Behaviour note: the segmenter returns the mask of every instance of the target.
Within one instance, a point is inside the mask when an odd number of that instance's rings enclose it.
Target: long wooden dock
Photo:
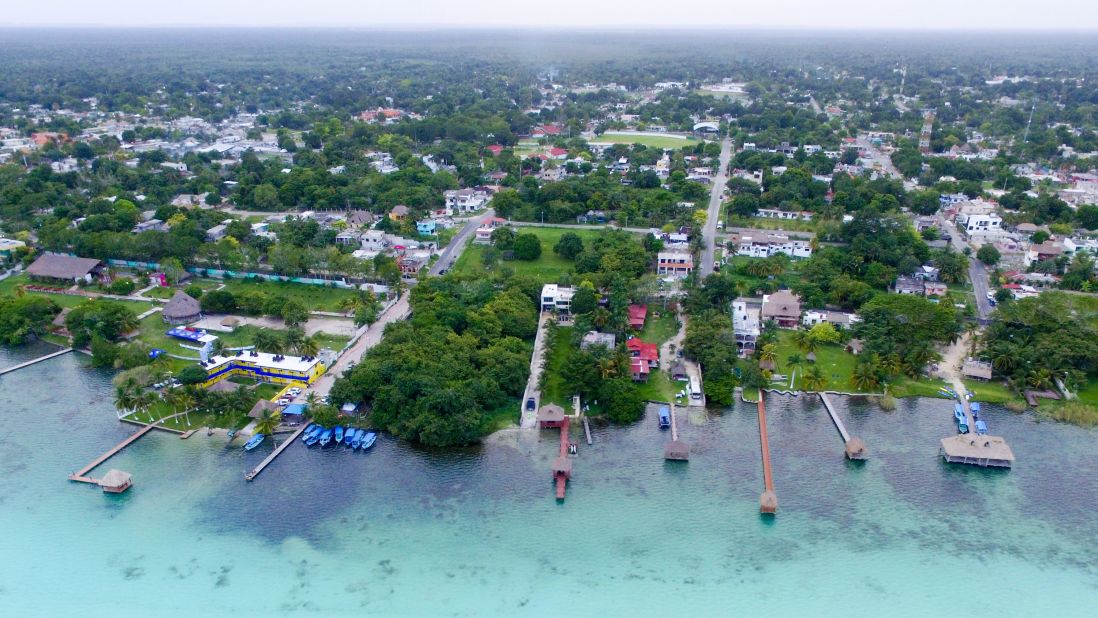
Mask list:
[[[73,473],[67,478],[71,481],[90,483],[98,483],[98,479],[88,477],[87,474],[138,439],[154,429],[161,420],[145,425],[145,426],[119,443],[111,449],[78,471]]]
[[[820,391],[819,396],[844,442],[845,455],[852,460],[862,460],[866,458],[868,453],[864,443],[857,437],[851,438],[841,419],[835,411],[831,402],[826,393]]]
[[[774,489],[766,423],[764,396],[760,390],[758,404],[758,415],[764,482],[764,491],[760,497],[760,512],[767,514],[776,514],[778,503]]]
[[[665,445],[665,459],[672,460],[680,460],[684,461],[689,459],[690,446],[678,439],[676,406],[673,401],[668,403],[670,411],[670,427],[672,440]]]
[[[245,479],[250,482],[257,476],[279,455],[291,444],[297,440],[302,432],[308,427],[309,422],[303,422],[299,428],[286,440],[280,444],[262,461],[254,468],[245,474]]]
[[[592,445],[593,441],[590,429],[589,421],[585,414],[583,417],[583,423],[586,441],[588,445]]]
[[[66,354],[74,350],[73,348],[69,347],[16,365],[5,369],[0,370],[0,375],[2,375],[16,371],[53,358]]]
[[[560,448],[558,458],[554,461],[553,468],[553,473],[556,485],[556,498],[562,501],[565,497],[566,487],[567,481],[571,476],[572,463],[569,457],[569,418],[565,417],[560,427]]]

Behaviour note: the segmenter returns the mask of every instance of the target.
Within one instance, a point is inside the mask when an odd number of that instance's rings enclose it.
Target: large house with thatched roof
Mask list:
[[[761,318],[764,322],[773,320],[779,328],[796,329],[800,324],[802,311],[800,298],[788,290],[782,290],[763,297],[761,312]]]
[[[202,317],[201,306],[198,300],[181,290],[177,290],[167,304],[165,304],[161,313],[163,320],[170,324],[184,324],[196,321]]]
[[[103,263],[99,260],[91,258],[83,258],[54,253],[44,253],[29,266],[26,272],[32,279],[56,282],[63,282],[70,285],[81,279],[89,283],[99,274]]]

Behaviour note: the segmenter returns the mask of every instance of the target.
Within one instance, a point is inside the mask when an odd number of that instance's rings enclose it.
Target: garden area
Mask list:
[[[494,268],[508,267],[517,275],[532,275],[543,282],[551,282],[574,269],[574,263],[556,254],[552,249],[564,234],[570,232],[577,234],[585,244],[602,234],[600,230],[560,227],[531,227],[524,226],[515,228],[520,234],[531,233],[537,236],[541,243],[541,255],[533,261],[517,260],[500,260]],[[484,264],[484,256],[489,247],[481,245],[470,244],[462,254],[453,267],[453,272],[465,275],[481,275],[490,271]]]

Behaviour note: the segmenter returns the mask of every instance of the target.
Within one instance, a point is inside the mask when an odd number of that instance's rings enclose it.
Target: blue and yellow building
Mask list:
[[[249,351],[242,351],[236,356],[214,356],[204,365],[208,378],[202,385],[207,387],[233,375],[238,375],[254,379],[258,381],[280,384],[301,383],[310,384],[323,374],[327,367],[316,357],[301,357]]]

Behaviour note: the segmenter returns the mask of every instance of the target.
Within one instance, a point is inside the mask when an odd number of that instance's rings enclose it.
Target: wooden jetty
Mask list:
[[[760,512],[766,514],[776,514],[778,503],[774,489],[766,425],[764,395],[760,390],[758,404],[758,417],[764,480],[764,491],[760,497]]]
[[[585,414],[583,417],[583,423],[586,441],[588,445],[592,445],[593,441],[590,429],[589,421]]]
[[[1011,449],[1004,438],[974,433],[975,423],[968,400],[963,395],[958,397],[964,411],[970,432],[943,438],[940,442],[940,453],[946,462],[991,467],[1011,468],[1015,458]],[[963,389],[957,393],[965,393]]]
[[[670,460],[685,461],[689,459],[690,449],[689,445],[679,440],[677,430],[677,417],[674,402],[669,402],[672,441],[666,444],[664,453],[665,459]]]
[[[0,375],[4,375],[30,366],[71,352],[74,348],[68,347],[63,349],[10,367],[0,370]]]
[[[145,425],[143,428],[132,434],[102,455],[78,471],[73,473],[68,477],[70,481],[99,484],[101,479],[92,478],[87,476],[91,471],[118,453],[141,437],[153,430],[162,421],[158,421]]]
[[[844,448],[846,457],[852,460],[863,460],[867,458],[868,454],[868,449],[862,440],[856,437],[851,438],[842,421],[834,409],[832,404],[826,393],[820,391],[819,396],[842,438],[844,442]]]
[[[254,468],[245,474],[245,479],[250,482],[257,476],[279,455],[291,444],[297,440],[302,432],[308,427],[309,423],[303,422],[299,428],[287,439],[280,444],[262,461]]]
[[[552,470],[556,485],[556,499],[561,500],[565,499],[566,486],[567,482],[571,475],[572,469],[572,462],[568,455],[569,441],[568,442],[569,430],[569,422],[567,416],[560,425],[560,447],[559,456],[553,461]]]

